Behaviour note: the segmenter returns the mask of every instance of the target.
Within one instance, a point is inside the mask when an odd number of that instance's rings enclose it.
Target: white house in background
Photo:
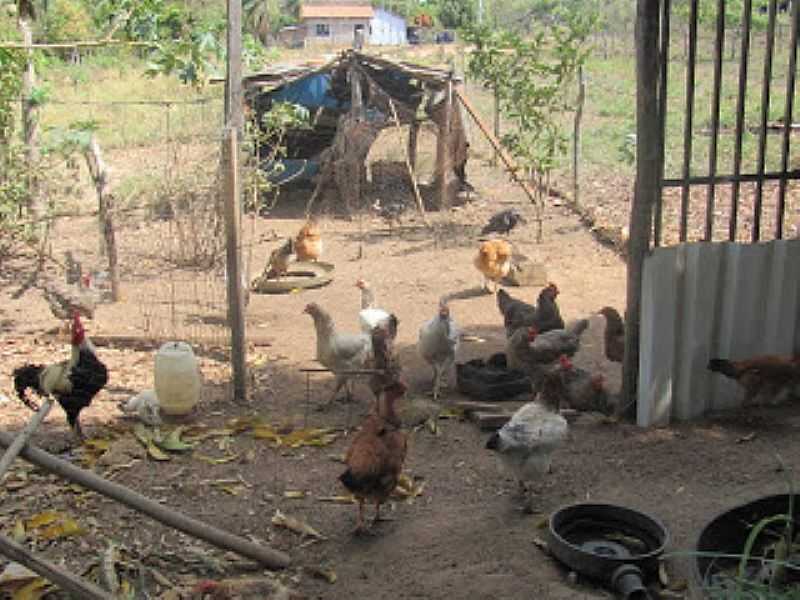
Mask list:
[[[300,20],[305,29],[305,41],[307,46],[322,45],[352,46],[358,34],[370,45],[406,44],[406,24],[403,18],[382,9],[375,9],[369,4],[354,3],[350,4],[342,3],[316,4],[302,4],[300,8]]]

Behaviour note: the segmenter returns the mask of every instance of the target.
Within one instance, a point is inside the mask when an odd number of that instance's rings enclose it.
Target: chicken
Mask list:
[[[69,359],[52,365],[28,364],[14,370],[13,375],[15,389],[19,398],[32,410],[38,410],[37,404],[26,395],[29,388],[41,397],[53,396],[66,413],[68,422],[79,442],[83,437],[79,419],[80,412],[89,405],[98,392],[108,383],[108,370],[96,355],[94,346],[85,335],[85,331],[78,312],[74,312],[71,328],[71,355]]]
[[[527,327],[534,324],[537,310],[535,306],[513,297],[503,289],[499,289],[496,294],[498,308],[503,318],[507,337],[510,337],[515,331],[521,327]]]
[[[297,260],[297,255],[295,251],[295,242],[290,238],[278,248],[271,252],[267,267],[266,279],[274,278],[279,279],[288,272],[290,264]]]
[[[608,415],[613,413],[610,396],[605,386],[605,378],[601,373],[593,374],[583,369],[574,366],[572,362],[565,354],[559,357],[566,390],[566,400],[570,408],[580,411],[597,411]]]
[[[506,355],[509,368],[519,370],[529,374],[540,372],[540,366],[552,363],[562,355],[573,356],[579,348],[581,336],[588,326],[588,319],[579,319],[564,329],[551,330],[540,335],[535,327],[521,328],[516,331],[506,343]]]
[[[565,324],[561,316],[559,308],[557,304],[556,299],[560,292],[556,284],[551,282],[544,288],[540,292],[537,301],[537,314],[533,324],[541,334],[553,330],[564,329]]]
[[[612,307],[607,306],[598,311],[606,318],[606,326],[604,332],[604,341],[605,355],[608,360],[614,362],[622,362],[624,357],[625,331],[624,323],[618,311]]]
[[[91,275],[85,274],[80,277],[78,284],[71,285],[53,281],[47,281],[42,286],[44,296],[53,315],[61,321],[69,321],[76,311],[87,319],[93,319],[99,295],[91,288]]]
[[[484,289],[489,290],[488,281],[494,282],[496,288],[498,282],[508,275],[511,267],[512,249],[511,244],[504,240],[498,239],[494,239],[481,242],[478,253],[474,258],[473,263],[478,270],[482,273],[484,278],[483,285]]]
[[[399,321],[393,313],[388,318],[386,322],[375,327],[371,332],[372,352],[371,368],[377,371],[369,377],[369,387],[377,399],[382,389],[391,383],[399,380],[402,367],[394,347]]]
[[[521,493],[526,499],[524,507],[525,512],[533,512],[532,490],[527,484],[530,480],[538,479],[550,472],[553,452],[563,443],[568,433],[568,423],[559,413],[560,404],[566,399],[567,394],[563,377],[563,368],[560,364],[549,369],[544,376],[541,390],[534,401],[524,405],[512,415],[511,419],[491,436],[486,443],[486,448],[497,452],[504,465],[518,480]]]
[[[383,219],[388,225],[391,230],[395,224],[400,225],[401,223],[401,218],[406,209],[406,205],[401,200],[395,200],[384,203],[378,198],[371,207],[371,209],[375,214]]]
[[[380,521],[380,507],[389,497],[396,487],[403,467],[407,450],[407,436],[401,429],[401,422],[395,410],[395,402],[405,394],[406,387],[400,380],[391,383],[382,390],[375,410],[363,422],[359,431],[353,438],[345,458],[347,470],[338,477],[342,483],[357,499],[358,507],[356,532],[364,532],[364,502],[371,502],[375,504],[375,522]]]
[[[450,310],[446,301],[442,299],[439,304],[439,310],[438,315],[424,323],[420,328],[417,347],[420,355],[433,368],[433,400],[438,400],[440,388],[444,379],[446,385],[447,374],[454,364],[460,344],[460,332],[455,322],[450,315]]]
[[[319,227],[314,220],[309,220],[300,230],[295,239],[295,247],[298,261],[317,261],[323,253],[323,244]]]
[[[362,279],[357,279],[355,286],[361,290],[361,309],[359,313],[359,324],[362,331],[369,336],[375,327],[386,323],[390,317],[389,313],[380,308],[376,307],[375,295],[372,289],[366,281]]]
[[[778,402],[789,396],[795,396],[800,397],[800,357],[796,356],[792,358],[778,355],[763,355],[744,360],[735,361],[718,358],[711,358],[707,367],[710,371],[719,373],[729,378],[736,380],[745,390],[745,404],[749,404],[755,400],[759,403],[767,401]]]
[[[351,395],[348,383],[352,376],[346,372],[364,369],[372,354],[372,346],[370,336],[363,334],[347,334],[337,332],[333,321],[328,312],[315,303],[309,303],[303,311],[313,318],[316,334],[316,360],[335,374],[335,387],[332,395],[326,404],[330,404],[335,398],[341,388],[345,385],[348,400]]]
[[[520,223],[525,224],[525,220],[515,209],[507,209],[494,214],[480,232],[484,235],[491,233],[499,233],[507,235]]]

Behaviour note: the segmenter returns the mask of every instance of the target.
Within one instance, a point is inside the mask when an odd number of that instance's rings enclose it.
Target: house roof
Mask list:
[[[372,6],[368,5],[352,4],[303,4],[300,8],[300,19],[317,18],[361,18],[368,19],[374,17],[374,12]]]

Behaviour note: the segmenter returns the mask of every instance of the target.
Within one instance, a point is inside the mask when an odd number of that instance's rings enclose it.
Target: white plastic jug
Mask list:
[[[197,360],[190,345],[184,342],[177,341],[164,343],[158,351],[155,358],[154,386],[161,410],[165,415],[187,415],[198,402],[201,384],[199,369]]]

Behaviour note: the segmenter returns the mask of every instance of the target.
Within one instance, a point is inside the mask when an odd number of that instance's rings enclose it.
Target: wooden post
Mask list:
[[[83,580],[63,567],[54,564],[42,558],[36,557],[25,548],[6,537],[0,534],[0,554],[11,560],[23,565],[77,598],[84,600],[112,600],[112,595],[89,581]]]
[[[285,553],[266,546],[256,544],[180,513],[162,505],[128,488],[102,478],[90,471],[82,469],[28,444],[21,451],[20,456],[31,463],[62,478],[83,486],[153,518],[161,523],[221,548],[232,551],[272,569],[285,568],[291,560]],[[13,435],[0,431],[0,446],[9,447],[13,442]]]
[[[449,78],[445,87],[444,114],[438,134],[437,143],[436,166],[439,197],[438,208],[442,210],[449,209],[451,204],[450,189],[450,184],[453,177],[452,170],[452,160],[450,142],[450,131],[452,120],[453,81]]]
[[[573,188],[573,203],[576,207],[580,207],[580,182],[579,178],[580,160],[581,132],[581,125],[585,100],[585,84],[583,66],[578,67],[578,95],[576,101],[576,109],[574,118],[573,141],[572,166]]]
[[[240,0],[227,0],[227,68],[225,106],[225,134],[223,142],[223,163],[225,186],[226,263],[227,273],[228,320],[231,331],[231,356],[233,372],[234,399],[240,403],[247,399],[244,309],[242,282],[242,267],[240,237],[242,216],[241,187],[239,168],[239,138],[243,125],[242,48],[242,5]]]
[[[227,275],[228,321],[231,332],[231,357],[233,369],[234,399],[238,402],[244,402],[247,398],[246,375],[245,328],[245,314],[242,285],[242,267],[240,238],[241,226],[239,162],[238,157],[239,149],[237,129],[233,126],[226,129],[223,157],[223,164],[225,183],[226,271]]]
[[[649,251],[652,225],[652,209],[660,192],[660,122],[658,116],[659,55],[658,48],[659,26],[659,3],[651,0],[638,0],[637,23],[637,168],[633,203],[630,216],[627,273],[627,295],[625,343],[625,354],[623,364],[623,376],[622,399],[619,405],[620,416],[634,417],[636,408],[639,361],[639,340],[641,308],[643,263]]]
[[[493,113],[494,127],[493,132],[496,139],[500,140],[500,103],[497,82],[495,82],[493,88]],[[498,162],[498,153],[495,149],[491,164],[493,166],[497,166]]]
[[[37,231],[43,232],[44,226],[43,220],[45,213],[44,203],[39,191],[38,174],[39,152],[38,144],[39,130],[38,113],[33,96],[36,84],[36,77],[33,56],[33,30],[32,26],[33,14],[28,13],[24,7],[27,3],[19,2],[20,12],[18,16],[18,25],[26,52],[26,67],[23,73],[22,86],[22,120],[23,134],[28,172],[28,194],[27,203],[32,222],[36,223]]]
[[[410,179],[411,179],[413,190],[419,213],[424,223],[427,225],[427,220],[425,212],[424,203],[419,190],[415,172],[411,163],[410,156],[407,154],[405,158],[406,165]],[[390,96],[388,99],[397,131],[402,135],[402,131],[400,123],[393,100]]]
[[[416,171],[418,144],[418,137],[420,125],[415,117],[409,124],[409,134],[407,148],[407,152],[408,160],[412,170]]]
[[[98,217],[100,232],[100,245],[101,253],[107,257],[111,289],[112,299],[115,303],[120,300],[120,286],[118,268],[118,257],[113,220],[113,197],[108,190],[109,170],[102,157],[101,151],[96,136],[92,135],[88,147],[84,150],[84,155],[90,175],[94,184],[98,201]]]

